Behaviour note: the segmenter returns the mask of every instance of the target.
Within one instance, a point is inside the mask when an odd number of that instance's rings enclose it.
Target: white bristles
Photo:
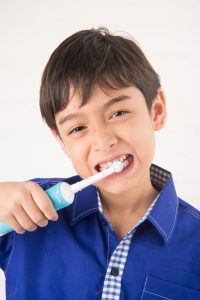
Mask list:
[[[120,161],[115,161],[112,166],[113,167],[115,172],[121,172],[123,169],[123,163]]]

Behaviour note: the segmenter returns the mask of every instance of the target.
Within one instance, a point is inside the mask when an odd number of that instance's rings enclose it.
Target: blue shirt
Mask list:
[[[49,226],[21,235],[13,232],[0,238],[0,267],[4,270],[6,278],[6,290],[7,300],[102,300],[102,293],[105,286],[105,279],[111,259],[120,242],[108,221],[98,207],[98,191],[93,185],[76,194],[75,202],[70,206],[59,211],[59,220],[55,222],[49,222]],[[171,173],[153,165],[151,169],[156,169],[156,179],[153,183],[160,193],[155,204],[145,218],[133,229],[127,257],[125,261],[118,300],[161,300],[166,299],[181,300],[190,299],[195,300],[200,298],[200,214],[198,210],[177,197]],[[60,181],[64,181],[60,178],[44,179],[34,179],[45,190]],[[71,184],[79,180],[78,176],[64,180]],[[111,276],[120,276],[117,267],[111,270]]]

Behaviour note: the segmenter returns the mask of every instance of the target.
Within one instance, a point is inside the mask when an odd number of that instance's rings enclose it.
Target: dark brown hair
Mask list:
[[[99,29],[82,30],[72,35],[63,41],[55,50],[52,54],[44,70],[41,83],[40,94],[40,108],[42,116],[49,127],[55,130],[59,133],[55,121],[55,114],[62,110],[67,106],[69,99],[69,90],[72,86],[74,91],[78,92],[82,101],[82,105],[86,104],[89,100],[95,87],[118,89],[124,87],[136,86],[143,94],[149,111],[153,100],[156,96],[160,83],[159,77],[150,64],[140,48],[130,39],[120,36],[110,34],[106,28],[97,28]]]

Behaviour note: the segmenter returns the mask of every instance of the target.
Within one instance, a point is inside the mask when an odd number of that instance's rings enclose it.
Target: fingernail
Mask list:
[[[57,221],[58,219],[58,215],[51,220],[53,221]]]
[[[41,227],[43,227],[47,225],[48,224],[48,220],[46,220],[42,221],[39,225]]]

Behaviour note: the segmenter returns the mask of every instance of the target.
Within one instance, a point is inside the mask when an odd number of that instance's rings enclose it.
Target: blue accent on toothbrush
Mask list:
[[[67,202],[67,201],[63,196],[61,192],[61,184],[63,184],[63,182],[61,182],[53,186],[45,191],[51,200],[53,204],[56,211],[68,206],[69,205],[73,202]]]

